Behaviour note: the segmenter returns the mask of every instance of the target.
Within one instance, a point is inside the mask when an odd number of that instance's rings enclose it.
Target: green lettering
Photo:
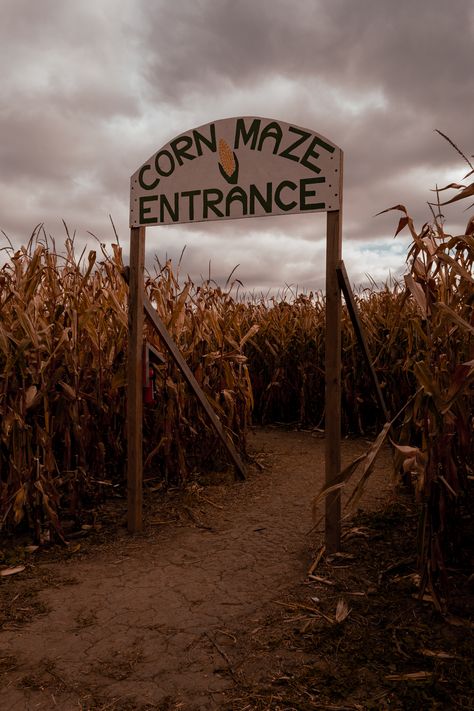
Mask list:
[[[145,207],[146,203],[158,200],[158,195],[154,194],[156,195],[142,196],[139,199],[139,224],[154,224],[158,223],[158,218],[154,217],[146,217],[145,215],[151,211],[151,207]]]
[[[291,152],[299,147],[303,143],[312,135],[305,130],[290,126],[288,131],[296,134],[300,137],[278,155],[284,157],[294,161],[299,162],[300,156],[295,155]]]
[[[311,210],[320,210],[325,209],[325,203],[307,203],[307,199],[316,195],[316,190],[308,190],[309,186],[316,184],[325,183],[325,177],[318,177],[316,178],[308,178],[300,180],[300,211]]]
[[[248,203],[247,199],[247,195],[243,189],[237,186],[229,191],[226,198],[226,217],[230,217],[230,209],[232,202],[240,202],[242,206],[242,216],[246,216],[248,213],[247,207]]]
[[[163,194],[161,195],[160,206],[160,221],[161,223],[165,222],[165,206],[168,213],[168,216],[171,217],[172,221],[175,222],[179,221],[179,193],[175,191],[174,196],[174,207],[172,207],[166,196]]]
[[[316,140],[317,144],[325,150],[332,154],[335,150],[335,148],[319,138],[316,138]]]
[[[151,170],[151,166],[149,164],[145,164],[145,165],[141,167],[140,172],[139,170],[138,180],[140,187],[146,190],[151,190],[155,189],[158,185],[160,181],[158,177],[151,183],[146,183],[144,180],[144,174],[149,170]]]
[[[293,209],[297,206],[297,202],[293,201],[289,203],[284,203],[281,197],[282,189],[288,188],[294,191],[298,187],[293,181],[286,180],[281,183],[277,186],[275,193],[275,202],[278,207],[283,211],[287,212]]]
[[[196,130],[193,130],[193,136],[195,143],[198,156],[203,156],[202,144],[208,147],[210,151],[215,153],[217,150],[216,135],[215,128],[215,124],[213,123],[209,125],[210,133],[210,138],[205,137],[204,135],[200,133]]]
[[[180,166],[184,164],[183,158],[187,160],[193,160],[197,157],[186,151],[193,146],[193,139],[189,136],[183,136],[173,140],[170,144],[172,150],[177,161]]]
[[[316,146],[319,139],[314,138],[303,157],[301,160],[302,165],[317,173],[321,172],[320,168],[309,161],[309,158],[317,159],[320,154],[314,151],[315,144]]]
[[[234,149],[238,149],[240,144],[241,138],[245,145],[251,140],[251,149],[254,150],[256,146],[258,135],[260,129],[261,119],[254,119],[249,129],[247,131],[245,124],[244,119],[237,119],[234,145]]]
[[[163,149],[156,154],[155,159],[155,168],[158,173],[163,177],[167,177],[172,174],[175,168],[175,162],[173,157],[171,153],[167,150]],[[167,172],[160,164],[160,159],[163,157],[169,161],[169,166]],[[161,159],[161,164],[163,161]]]
[[[203,219],[208,219],[209,215],[209,210],[212,210],[217,217],[224,217],[222,211],[215,206],[223,201],[223,194],[221,190],[217,189],[205,189],[203,192]],[[212,194],[214,197],[210,198]]]
[[[314,151],[315,146],[317,145],[323,148],[329,152],[333,153],[335,149],[334,148],[317,137],[314,137],[312,141],[305,154],[301,160],[301,164],[317,173],[318,173],[322,170],[319,167],[310,162],[310,158],[317,159],[320,154]]]
[[[279,148],[282,137],[282,133],[281,128],[279,124],[275,122],[271,122],[264,128],[260,136],[258,147],[258,150],[261,151],[263,146],[264,141],[269,138],[274,140],[273,154],[276,154]]]
[[[189,211],[188,209],[189,220],[192,221],[194,220],[194,197],[200,194],[202,192],[199,190],[192,190],[188,191],[181,192],[182,197],[186,198],[187,196],[189,199]]]
[[[272,210],[272,189],[273,187],[271,182],[266,183],[266,196],[263,196],[259,191],[255,184],[250,184],[250,190],[249,194],[250,200],[250,206],[249,215],[255,215],[255,201],[257,201],[267,214],[271,214]]]

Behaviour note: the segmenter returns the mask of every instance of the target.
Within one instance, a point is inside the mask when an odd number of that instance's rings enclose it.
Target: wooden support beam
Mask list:
[[[356,336],[362,351],[363,356],[371,376],[373,382],[379,405],[383,413],[386,422],[390,421],[390,415],[387,409],[378,378],[374,368],[373,363],[368,346],[360,319],[357,306],[351,289],[345,265],[342,259],[337,266],[337,273],[339,284],[343,292],[346,304],[353,326]]]
[[[341,304],[341,294],[336,269],[341,260],[342,246],[342,223],[340,210],[327,212],[326,284],[326,313],[325,358],[325,486],[329,487],[336,482],[341,469]],[[339,551],[341,538],[341,500],[340,489],[327,495],[325,502],[325,538],[326,552],[333,553]]]
[[[246,468],[233,444],[230,439],[226,434],[221,422],[214,411],[205,394],[199,385],[177,346],[169,334],[165,325],[147,295],[145,293],[143,302],[144,304],[145,312],[152,322],[166,348],[180,370],[183,376],[191,388],[207,415],[211,423],[230,456],[236,468],[238,479],[245,480],[246,476]]]
[[[142,514],[142,480],[143,476],[142,453],[142,427],[143,409],[142,372],[143,332],[144,313],[143,308],[144,284],[145,227],[131,228],[130,245],[129,294],[128,319],[128,380],[127,403],[127,479],[128,511],[128,530],[132,533],[141,531],[143,527]]]

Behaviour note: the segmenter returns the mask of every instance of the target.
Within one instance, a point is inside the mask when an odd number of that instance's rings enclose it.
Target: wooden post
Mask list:
[[[336,270],[341,260],[342,248],[342,227],[341,212],[337,211],[328,211],[327,216],[326,283],[326,323],[325,348],[325,486],[329,487],[336,481],[341,469],[341,455],[340,451],[341,441],[341,294]],[[340,491],[338,490],[327,495],[325,503],[325,541],[327,554],[339,551],[341,536],[341,506]]]
[[[128,310],[128,381],[127,404],[127,446],[128,450],[127,473],[128,499],[128,529],[130,533],[140,532],[143,526],[142,515],[142,482],[143,474],[142,451],[142,420],[143,416],[142,361],[144,310],[144,268],[146,227],[131,228],[130,245],[129,303]]]

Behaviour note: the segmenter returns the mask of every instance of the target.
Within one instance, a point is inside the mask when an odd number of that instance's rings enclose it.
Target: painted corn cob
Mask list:
[[[237,157],[225,140],[221,138],[219,141],[219,148],[218,146],[220,160],[219,165],[219,170],[226,181],[232,184],[236,184],[238,179],[238,172],[239,166]]]

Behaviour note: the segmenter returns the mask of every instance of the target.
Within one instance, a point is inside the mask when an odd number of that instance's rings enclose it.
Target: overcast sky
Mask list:
[[[468,168],[459,155],[434,130],[444,131],[468,156],[474,152],[474,0],[241,0],[0,0],[1,120],[0,225],[16,247],[26,242],[35,225],[41,222],[60,245],[64,237],[63,219],[77,235],[78,243],[97,247],[89,231],[106,243],[112,241],[111,215],[128,256],[129,177],[148,157],[178,134],[211,121],[232,116],[263,116],[310,128],[343,148],[345,161],[343,254],[352,283],[365,283],[367,273],[378,282],[403,272],[408,238],[393,239],[398,213],[374,217],[376,212],[403,202],[420,225],[429,219],[430,188],[461,180]],[[260,292],[290,284],[301,289],[324,288],[325,215],[318,214],[248,219],[147,229],[147,253],[176,259],[186,244],[181,272],[206,276],[210,260],[212,277],[223,283],[234,266],[246,290]],[[463,230],[468,217],[461,202],[444,209],[450,231]]]

